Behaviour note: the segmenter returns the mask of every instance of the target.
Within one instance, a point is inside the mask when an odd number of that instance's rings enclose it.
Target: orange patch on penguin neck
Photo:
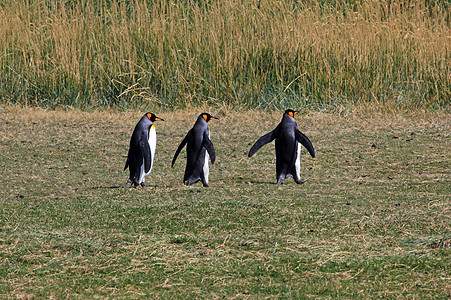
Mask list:
[[[294,115],[298,113],[298,111],[290,111],[289,110],[288,115],[294,118]]]

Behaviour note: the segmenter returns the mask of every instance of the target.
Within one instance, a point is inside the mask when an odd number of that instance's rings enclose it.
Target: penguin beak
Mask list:
[[[220,119],[217,117],[211,116],[211,119]]]
[[[164,119],[157,117],[155,117],[155,120],[164,121]]]

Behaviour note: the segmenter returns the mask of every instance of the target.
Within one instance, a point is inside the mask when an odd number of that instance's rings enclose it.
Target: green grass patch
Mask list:
[[[450,211],[450,132],[449,115],[371,115],[342,117],[323,113],[316,113],[297,118],[300,129],[311,139],[318,155],[314,160],[304,150],[301,159],[301,174],[311,179],[301,186],[288,179],[284,185],[275,185],[274,144],[267,145],[251,158],[246,155],[252,143],[275,126],[281,119],[280,113],[221,111],[214,113],[222,119],[210,121],[211,137],[216,149],[217,163],[211,167],[210,188],[203,188],[200,183],[189,187],[183,185],[183,153],[173,169],[169,166],[175,149],[198,115],[195,111],[158,112],[166,121],[157,124],[158,143],[154,170],[148,179],[148,188],[123,189],[129,174],[123,170],[130,135],[142,112],[117,113],[107,112],[85,113],[58,112],[2,107],[0,127],[0,166],[2,170],[0,196],[0,296],[8,298],[64,298],[140,298],[358,298],[445,298],[449,295]]]

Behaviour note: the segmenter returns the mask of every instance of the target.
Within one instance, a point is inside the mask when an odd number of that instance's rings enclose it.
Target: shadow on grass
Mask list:
[[[273,185],[276,185],[276,182],[270,181],[272,182],[264,181],[249,181],[244,183],[255,184]]]
[[[137,187],[130,187],[126,188],[125,185],[104,186],[100,186],[88,187],[86,189],[96,190],[100,190],[105,189],[105,190],[112,189],[132,189],[130,190],[137,189],[158,188],[174,188],[179,186],[173,185],[149,185],[149,184],[144,187],[139,186]],[[290,183],[288,182],[284,182],[280,184],[275,183],[277,182],[269,181],[243,181],[242,184],[246,184],[267,185],[278,185],[283,186],[290,185]],[[189,189],[192,188],[199,188],[203,189],[203,187],[199,186],[187,186],[181,185],[181,187],[184,187]],[[206,189],[215,187],[214,184]]]
[[[126,187],[123,186],[96,186],[92,187],[88,187],[87,189],[95,190],[108,189],[121,189]]]
[[[258,181],[248,181],[243,183],[250,184],[257,184],[274,185],[278,185],[282,186],[291,184],[291,182],[283,182],[280,184],[275,183],[277,182],[270,181],[272,182]],[[307,178],[305,181],[304,179],[301,183],[297,183],[298,185],[302,185],[306,183],[308,180]]]
[[[148,185],[144,187],[138,186],[140,187],[125,187],[125,185],[123,186],[100,186],[90,187],[86,189],[96,190],[100,190],[105,189],[105,190],[112,189],[122,189],[126,190],[131,189],[129,190],[140,189],[159,188],[171,188],[175,186],[163,185]]]

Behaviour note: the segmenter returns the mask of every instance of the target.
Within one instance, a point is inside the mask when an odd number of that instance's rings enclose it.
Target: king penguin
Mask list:
[[[154,114],[147,112],[140,120],[135,127],[130,141],[130,145],[127,158],[124,169],[125,171],[129,166],[130,176],[125,187],[128,188],[133,185],[136,189],[137,185],[146,186],[145,177],[149,175],[152,169],[155,155],[156,143],[157,142],[156,133],[154,122],[158,120],[165,121]]]
[[[178,147],[174,155],[171,166],[173,167],[176,160],[180,152],[186,144],[187,159],[185,171],[183,180],[185,185],[190,185],[195,183],[201,181],[204,187],[209,187],[209,167],[208,160],[211,159],[211,163],[214,164],[215,160],[215,150],[210,138],[210,134],[207,122],[213,119],[219,119],[207,113],[201,113],[197,119],[192,129],[190,129]]]
[[[301,180],[300,173],[300,144],[302,144],[308,151],[312,157],[315,157],[315,151],[310,139],[298,130],[296,121],[294,119],[294,115],[299,112],[291,109],[288,109],[284,112],[282,120],[274,130],[266,134],[256,141],[250,150],[248,156],[250,157],[254,155],[261,147],[275,139],[276,163],[276,170],[277,184],[282,184],[286,178],[293,177],[296,183],[300,184],[308,180]]]

